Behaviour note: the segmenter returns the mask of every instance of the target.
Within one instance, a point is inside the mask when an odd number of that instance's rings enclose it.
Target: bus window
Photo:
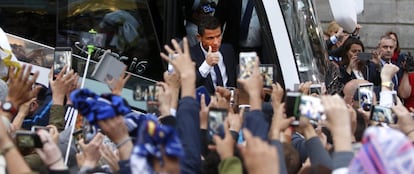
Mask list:
[[[299,75],[301,81],[311,81],[318,82],[324,76],[326,67],[326,58],[327,54],[322,36],[321,29],[317,17],[313,8],[314,4],[310,1],[306,0],[292,1],[282,0],[284,1],[279,1],[289,35],[291,44],[293,49],[297,67],[300,74]]]
[[[90,29],[94,29],[98,33],[103,36],[103,42],[100,49],[110,49],[121,56],[125,56],[122,60],[128,67],[129,72],[150,78],[160,80],[162,76],[162,70],[164,68],[159,55],[160,49],[155,29],[148,6],[147,1],[137,0],[134,1],[128,0],[112,1],[98,0],[92,1],[77,1],[58,5],[59,9],[58,14],[58,24],[57,45],[64,45],[68,44],[72,45],[77,42],[82,43],[82,33],[88,32]],[[79,52],[79,55],[86,57],[85,53]]]

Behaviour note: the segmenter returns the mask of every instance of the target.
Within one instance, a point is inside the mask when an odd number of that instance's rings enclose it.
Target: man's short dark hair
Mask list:
[[[204,35],[206,29],[213,30],[219,28],[217,27],[221,27],[220,21],[216,18],[213,16],[206,16],[202,18],[198,26],[198,34],[202,36],[203,35]]]

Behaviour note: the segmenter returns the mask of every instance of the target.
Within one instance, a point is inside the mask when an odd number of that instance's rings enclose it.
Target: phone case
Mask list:
[[[201,103],[201,97],[204,93],[205,98],[205,102],[207,106],[210,104],[210,99],[211,101],[210,95],[207,90],[204,86],[201,86],[197,88],[196,91],[196,98],[199,103]]]

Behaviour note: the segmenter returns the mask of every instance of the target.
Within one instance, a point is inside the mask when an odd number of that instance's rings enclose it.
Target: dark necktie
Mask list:
[[[216,86],[223,86],[223,82],[220,70],[218,65],[214,65],[214,69],[216,76]]]
[[[249,28],[250,23],[254,6],[253,0],[248,0],[248,2],[245,10],[244,13],[243,17],[241,21],[240,39],[241,41],[245,41],[247,39]]]

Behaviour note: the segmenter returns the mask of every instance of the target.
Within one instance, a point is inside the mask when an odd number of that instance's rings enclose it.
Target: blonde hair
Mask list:
[[[339,24],[335,21],[333,21],[329,23],[327,28],[326,32],[330,37],[331,35],[329,34],[333,33],[336,33],[339,29],[340,28],[341,28]]]

